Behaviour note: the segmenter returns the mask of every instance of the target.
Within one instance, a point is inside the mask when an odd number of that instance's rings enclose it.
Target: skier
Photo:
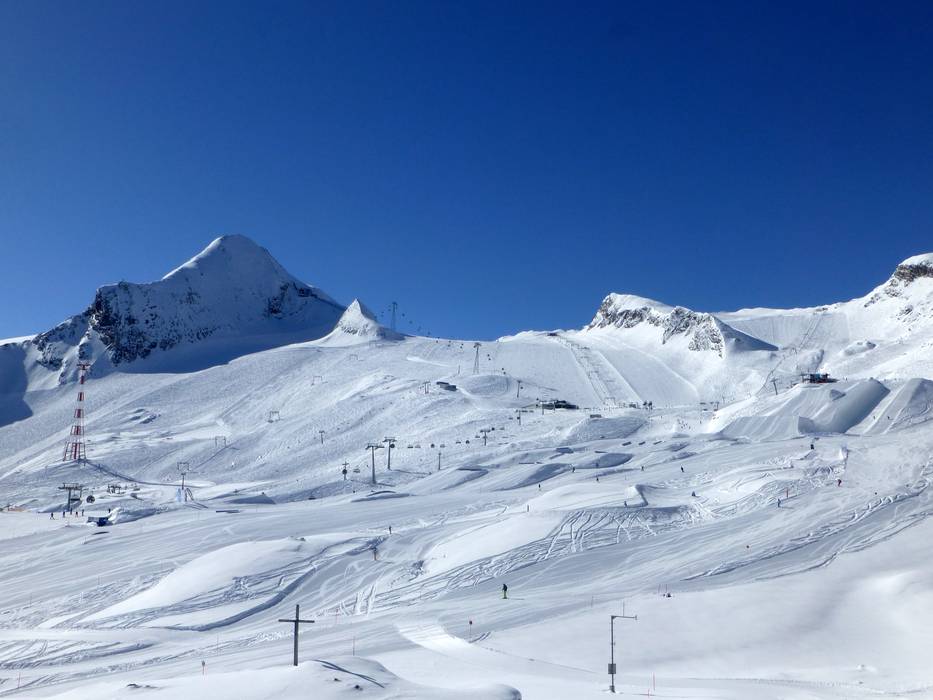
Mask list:
[[[50,512],[50,519],[54,520],[54,512]]]
[[[507,599],[508,597],[508,588],[507,584],[504,583],[502,587],[502,595],[503,599]]]
[[[388,532],[391,536],[392,532],[392,527],[390,524],[388,527]]]
[[[682,466],[681,465],[680,470],[683,474],[684,472],[684,467]]]
[[[781,500],[779,497],[777,500],[777,507],[780,508],[781,506]]]
[[[837,480],[837,486],[841,487],[842,481],[842,479],[840,478],[838,479]]]

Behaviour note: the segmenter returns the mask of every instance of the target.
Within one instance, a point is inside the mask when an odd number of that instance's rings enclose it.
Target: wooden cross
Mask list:
[[[293,665],[298,667],[298,643],[299,625],[303,623],[314,623],[314,620],[304,620],[300,619],[299,610],[299,605],[296,604],[295,617],[294,619],[278,619],[279,622],[294,623],[294,642]]]

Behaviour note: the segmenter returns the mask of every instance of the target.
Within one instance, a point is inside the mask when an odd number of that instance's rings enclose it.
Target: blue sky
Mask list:
[[[859,296],[886,278],[899,259],[933,249],[933,8],[930,2],[712,3],[196,2],[56,2],[8,0],[0,5],[0,338],[40,331],[89,305],[97,286],[122,279],[139,282],[157,279],[222,233],[244,233],[269,249],[292,273],[348,303],[355,296],[378,310],[395,299],[414,325],[438,335],[487,338],[528,328],[580,327],[609,291],[629,292],[699,309],[811,305]]]

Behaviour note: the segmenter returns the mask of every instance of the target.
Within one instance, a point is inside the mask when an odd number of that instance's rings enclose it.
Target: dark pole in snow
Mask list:
[[[385,437],[383,442],[387,443],[387,469],[391,471],[391,451],[394,446],[394,443],[397,439],[393,437]]]
[[[637,616],[628,616],[624,614],[624,605],[623,608],[623,615],[610,615],[610,662],[608,667],[608,671],[611,678],[610,683],[610,692],[615,693],[615,684],[616,666],[614,658],[614,649],[615,645],[614,636],[614,620],[619,618],[626,619],[632,619],[637,620]]]
[[[371,476],[372,484],[375,485],[376,483],[375,460],[374,454],[376,449],[380,449],[383,447],[377,443],[370,443],[365,447],[371,451],[372,478]]]
[[[314,623],[314,620],[304,620],[300,619],[299,610],[299,605],[296,604],[295,617],[294,619],[278,619],[279,622],[294,623],[293,644],[293,665],[297,667],[298,665],[298,644],[299,624],[306,623]]]

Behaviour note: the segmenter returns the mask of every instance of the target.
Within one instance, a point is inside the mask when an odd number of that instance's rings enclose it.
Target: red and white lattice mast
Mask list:
[[[63,461],[86,461],[85,426],[85,391],[84,387],[91,364],[86,362],[77,363],[79,388],[74,410],[74,415],[69,438],[64,450]]]

